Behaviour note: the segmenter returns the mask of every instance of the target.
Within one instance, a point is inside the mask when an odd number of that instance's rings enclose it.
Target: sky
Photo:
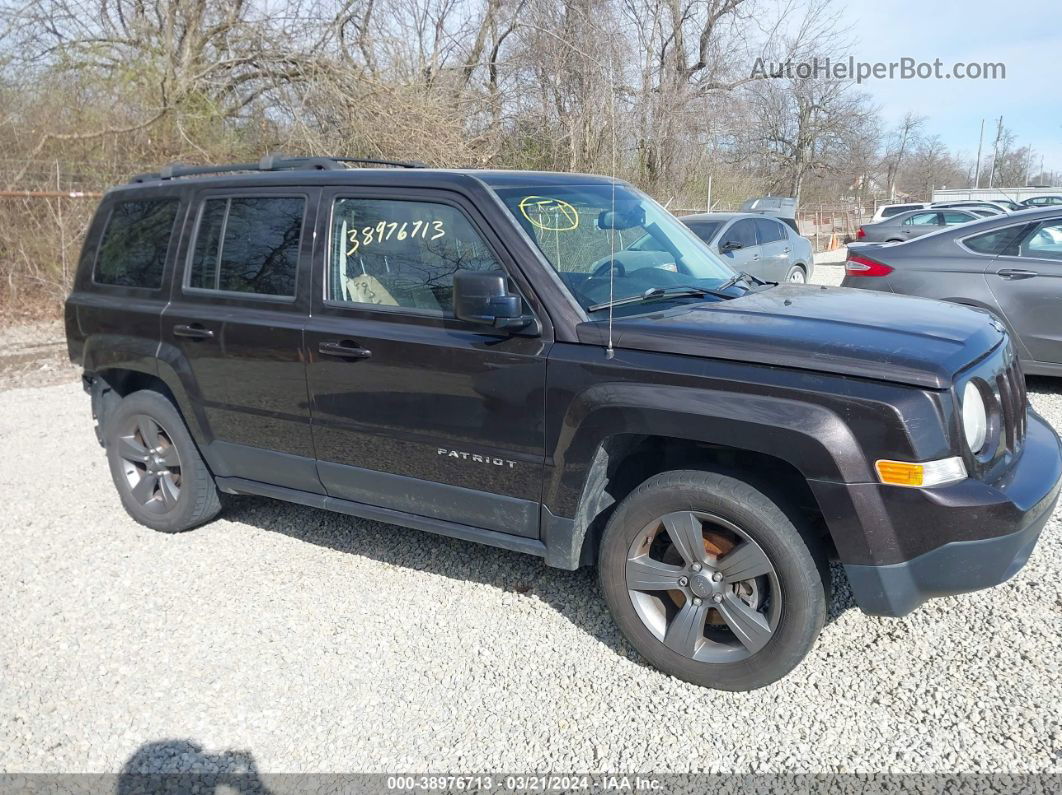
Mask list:
[[[841,26],[849,27],[856,61],[888,62],[907,57],[929,62],[941,58],[945,72],[956,62],[1004,62],[1007,76],[1002,80],[942,79],[868,79],[861,88],[872,96],[890,125],[900,120],[908,110],[927,118],[925,133],[938,134],[949,148],[972,159],[976,157],[981,120],[985,119],[985,152],[990,152],[998,116],[1017,135],[1016,146],[1031,145],[1043,157],[1046,170],[1062,171],[1062,98],[1059,88],[1061,73],[1058,66],[1062,53],[1062,0],[878,0],[834,0]]]

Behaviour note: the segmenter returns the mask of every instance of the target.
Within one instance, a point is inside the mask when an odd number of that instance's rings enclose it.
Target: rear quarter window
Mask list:
[[[160,289],[162,282],[163,271],[180,203],[175,197],[166,199],[123,201],[113,206],[101,239],[94,268],[93,280],[98,284],[149,289]]]

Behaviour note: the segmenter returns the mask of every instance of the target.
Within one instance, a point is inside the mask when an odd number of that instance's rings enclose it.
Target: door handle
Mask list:
[[[1038,272],[1029,270],[1006,268],[997,271],[997,275],[1007,279],[1015,280],[1031,278],[1039,275]]]
[[[177,324],[172,329],[174,336],[196,340],[202,340],[211,339],[215,336],[214,331],[205,328],[198,324]]]
[[[365,348],[357,346],[356,342],[344,341],[342,342],[320,342],[318,349],[321,354],[343,358],[354,359],[367,359],[371,357],[371,351]]]
[[[760,258],[760,254],[756,253],[757,254],[753,254],[752,258],[754,261],[759,259]]]
[[[786,246],[783,250],[784,253],[787,254],[791,253],[791,247]]]

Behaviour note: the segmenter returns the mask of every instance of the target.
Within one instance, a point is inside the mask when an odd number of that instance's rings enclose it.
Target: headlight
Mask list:
[[[981,391],[972,380],[966,383],[962,396],[962,419],[965,438],[970,450],[975,454],[980,453],[985,445],[988,431],[988,420],[986,407]]]

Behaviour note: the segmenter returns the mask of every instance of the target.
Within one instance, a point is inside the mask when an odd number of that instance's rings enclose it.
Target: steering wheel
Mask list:
[[[604,262],[593,270],[590,279],[602,278],[608,275],[610,268],[615,270],[615,276],[622,278],[626,276],[626,270],[623,264],[613,259]]]

